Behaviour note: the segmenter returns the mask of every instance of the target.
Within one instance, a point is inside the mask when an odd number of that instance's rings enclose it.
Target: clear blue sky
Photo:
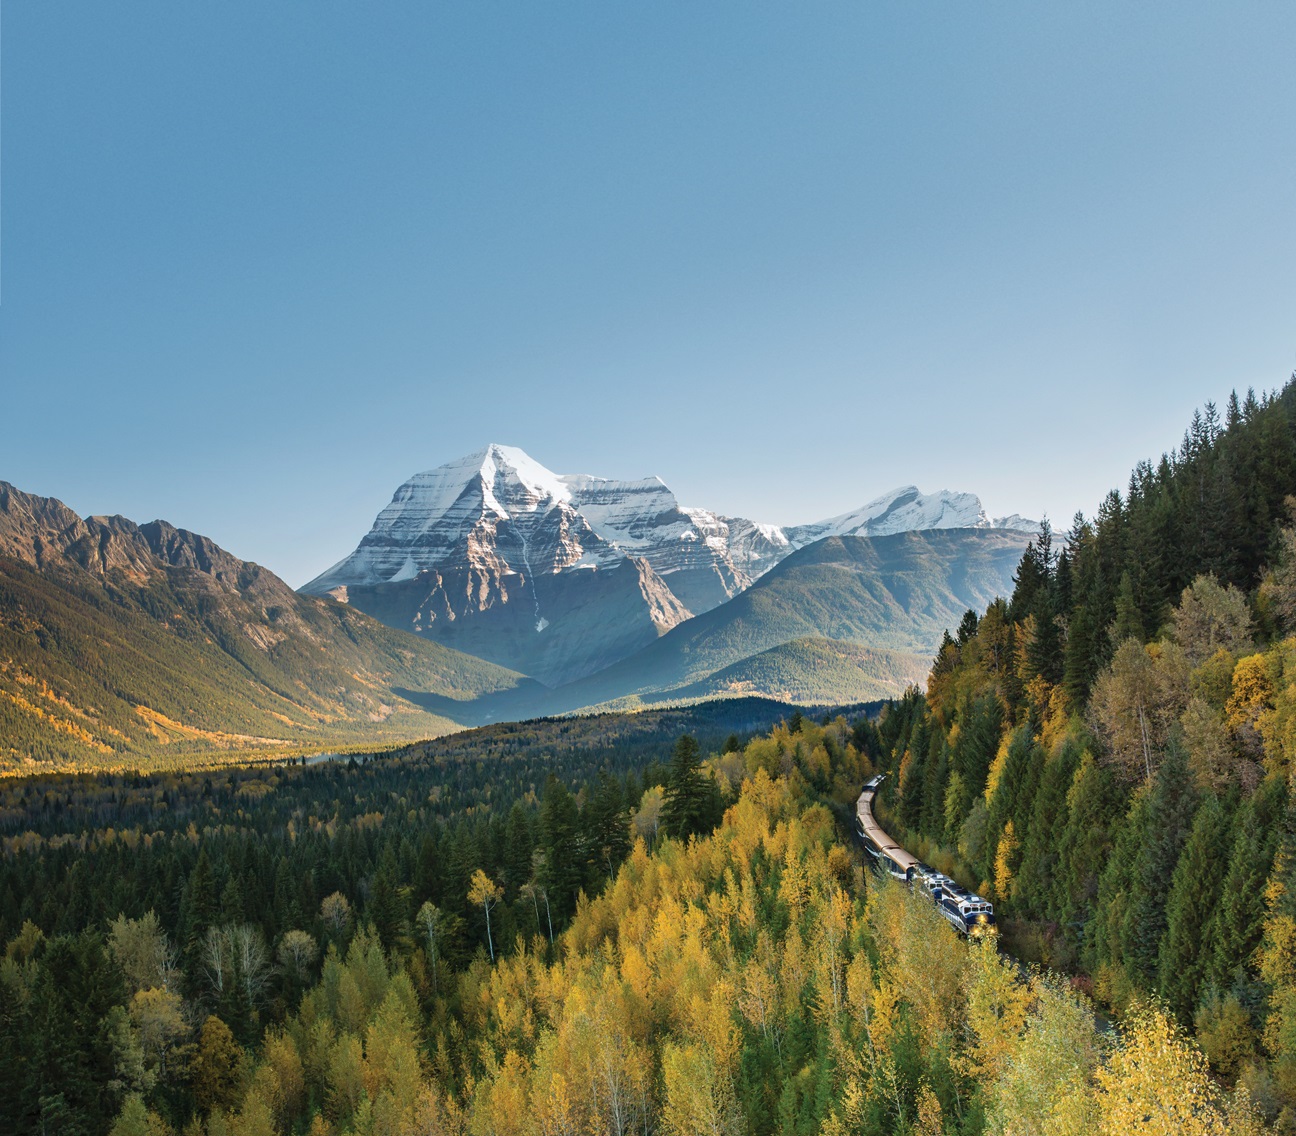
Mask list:
[[[992,512],[1048,513],[1061,524],[1177,440],[1194,406],[1241,386],[1278,387],[1296,365],[1296,11],[1291,4],[650,3],[56,2],[9,0],[3,11],[3,302],[0,306],[0,477],[85,511],[167,518],[301,583],[350,550],[403,478],[494,440],[520,446],[556,471],[663,477],[686,502],[772,522],[807,521],[846,510],[899,483],[977,491]]]

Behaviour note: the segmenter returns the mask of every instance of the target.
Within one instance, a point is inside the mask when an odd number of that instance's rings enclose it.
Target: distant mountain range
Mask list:
[[[620,482],[583,475],[556,475],[517,448],[495,445],[410,479],[399,488],[353,553],[302,588],[306,594],[328,595],[360,608],[387,623],[533,676],[551,686],[589,676],[628,657],[686,621],[714,609],[744,591],[797,550],[829,537],[873,537],[920,530],[962,530],[1031,533],[1038,525],[1017,515],[990,520],[975,495],[942,491],[928,496],[908,485],[849,513],[811,524],[783,528],[682,506],[660,478]]]
[[[617,708],[723,695],[758,693],[800,702],[824,703],[862,701],[898,694],[912,683],[923,683],[944,629],[955,627],[967,609],[983,610],[994,597],[1007,593],[1029,536],[1011,530],[956,529],[901,533],[875,538],[830,537],[797,551],[733,600],[683,623],[638,652],[593,675],[545,692],[538,703],[534,686],[483,697],[492,718],[602,706]]]
[[[785,529],[681,507],[660,480],[624,483],[553,475],[516,450],[495,447],[406,482],[353,554],[297,593],[271,572],[165,520],[139,525],[119,516],[81,518],[61,503],[0,483],[0,774],[34,767],[180,765],[214,753],[284,753],[428,738],[467,725],[606,707],[661,705],[723,696],[760,695],[806,704],[844,704],[889,697],[924,678],[943,630],[1008,591],[1033,524],[1016,517],[990,522],[973,495],[897,490],[842,518]]]

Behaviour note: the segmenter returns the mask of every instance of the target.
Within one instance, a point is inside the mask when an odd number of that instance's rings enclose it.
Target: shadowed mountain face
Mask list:
[[[502,571],[493,565],[423,571],[410,580],[380,585],[361,585],[347,588],[348,602],[392,627],[408,628],[442,644],[533,676],[551,686],[593,673],[655,641],[665,631],[687,619],[689,614],[644,560],[623,558],[610,566],[573,573],[524,574]]]
[[[82,519],[57,500],[28,495],[0,481],[0,770],[34,762],[112,765],[150,757],[261,747],[296,747],[427,736],[476,719],[472,700],[484,693],[516,688],[528,681],[502,668],[392,630],[362,613],[330,600],[299,595],[270,571],[232,556],[206,538],[158,521],[139,526],[121,517]],[[399,690],[443,698],[436,716]]]
[[[416,476],[401,486],[354,552],[301,590],[346,601],[392,625],[523,671],[552,686],[579,679],[628,656],[695,615],[711,611],[740,594],[797,549],[828,537],[878,535],[918,529],[967,529],[1011,533],[1035,528],[1018,516],[989,520],[975,495],[943,491],[929,496],[907,486],[851,512],[816,524],[783,528],[682,506],[658,478],[621,482],[584,475],[556,475],[516,448],[493,445],[480,452]]]
[[[784,692],[794,690],[808,701],[834,701],[833,687],[841,689],[842,652],[831,662],[822,693],[815,690],[815,670],[829,664],[822,647],[807,642],[829,640],[866,647],[878,654],[867,664],[903,687],[916,671],[924,674],[945,630],[956,628],[966,609],[983,610],[992,599],[1011,594],[1013,575],[1029,538],[1025,533],[1006,530],[937,530],[868,538],[831,536],[796,552],[734,599],[677,627],[652,645],[596,675],[556,692],[562,706],[590,705],[634,695],[651,700],[722,689],[728,667],[739,690],[754,689],[753,675],[780,673]],[[757,655],[781,648],[784,654],[757,663]],[[799,656],[803,673],[793,680],[789,670]],[[790,650],[793,640],[806,641],[795,651]]]

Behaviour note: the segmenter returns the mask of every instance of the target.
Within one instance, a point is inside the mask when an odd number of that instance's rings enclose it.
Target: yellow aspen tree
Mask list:
[[[330,1056],[326,1094],[327,1109],[333,1118],[342,1121],[352,1116],[359,1104],[365,1090],[362,1046],[357,1038],[349,1034],[343,1034],[337,1041]]]
[[[915,1136],[942,1136],[944,1129],[942,1109],[939,1100],[929,1083],[924,1080],[920,1082],[916,1103],[916,1115],[914,1129]]]
[[[845,960],[845,949],[852,907],[850,899],[840,887],[834,886],[819,910],[815,925],[816,959],[821,988],[821,1000],[823,1012],[835,1016],[842,1011],[844,1002]]]
[[[980,1080],[991,1083],[998,1079],[1018,1050],[1026,1023],[1031,996],[1030,988],[1019,981],[1015,966],[1000,956],[994,943],[986,943],[969,949],[970,962],[966,974],[967,1025],[972,1041],[969,1054],[972,1073]]]
[[[364,1083],[370,1098],[377,1101],[382,1094],[390,1094],[399,1113],[414,1106],[422,1081],[422,1072],[418,1055],[418,1040],[415,1026],[397,990],[393,987],[379,1008],[365,1035]]]
[[[480,867],[474,873],[471,879],[467,896],[468,902],[474,906],[480,907],[484,910],[488,940],[488,945],[491,961],[494,962],[493,939],[491,929],[490,912],[503,896],[503,889],[484,872]]]
[[[202,1112],[219,1111],[232,1105],[236,1099],[242,1063],[242,1053],[229,1028],[221,1019],[214,1016],[207,1018],[200,1032],[197,1052],[190,1067],[195,1101]]]
[[[1092,1010],[1085,999],[1059,980],[1038,977],[1031,982],[1034,1001],[1022,1040],[988,1089],[990,1131],[1029,1136],[1087,1136],[1098,1129],[1097,1103],[1089,1081],[1101,1055],[1099,1036],[1095,1028]]]
[[[1210,1075],[1206,1060],[1164,1009],[1154,1004],[1142,1004],[1130,1015],[1122,1043],[1114,1052],[1106,1068],[1099,1069],[1096,1075],[1099,1092],[1099,1131],[1105,1136],[1127,1136],[1132,1132],[1154,1136],[1227,1136],[1222,1096]]]
[[[872,1065],[876,1068],[886,1051],[898,1025],[899,990],[882,975],[875,978],[866,956],[862,952],[853,958],[847,970],[846,984],[848,1003],[853,1017],[860,1027]]]
[[[759,1030],[763,1038],[774,1040],[777,1048],[779,1038],[774,1028],[778,991],[776,982],[759,956],[753,956],[741,969],[741,983],[738,993],[738,1006],[740,1011],[753,1027]]]
[[[996,898],[1005,900],[1011,897],[1014,874],[1013,866],[1019,845],[1011,818],[1007,823],[998,843],[994,865]]]
[[[230,1125],[230,1136],[277,1136],[272,1109],[256,1092],[249,1092],[237,1117],[233,1119]]]
[[[798,923],[804,913],[808,895],[808,881],[801,857],[799,822],[793,821],[788,827],[788,837],[783,859],[782,874],[779,890],[779,898],[787,904],[794,924]]]
[[[1269,663],[1265,655],[1256,654],[1244,657],[1238,661],[1233,673],[1230,695],[1225,705],[1226,721],[1231,729],[1238,730],[1248,726],[1254,726],[1274,694],[1274,686],[1269,673]]]
[[[704,1047],[692,1044],[682,1045],[667,1041],[663,1051],[662,1066],[665,1100],[662,1119],[664,1131],[671,1136],[736,1136],[741,1130],[741,1118],[734,1102],[725,1099],[725,1093],[717,1081],[715,1067]]]
[[[183,1011],[183,1003],[178,993],[161,988],[150,988],[138,991],[132,998],[129,1007],[130,1018],[136,1027],[147,1065],[163,1083],[167,1082],[176,1068],[182,1066],[193,1048],[189,1043],[191,1028]]]
[[[792,1014],[800,1003],[809,973],[809,968],[804,941],[797,927],[793,924],[788,927],[785,933],[783,947],[779,962],[779,985],[782,993],[784,1010]]]
[[[511,1049],[506,1052],[504,1059],[489,1088],[489,1101],[487,1112],[489,1136],[526,1136],[535,1131],[530,1103],[529,1084],[529,1068],[525,1058],[515,1050]]]
[[[275,1031],[267,1036],[263,1052],[264,1064],[274,1072],[277,1096],[273,1102],[279,1123],[286,1128],[301,1109],[305,1100],[306,1084],[303,1064],[295,1041],[291,1035],[282,1031]]]
[[[567,1075],[554,1062],[557,1056],[554,1045],[547,1045],[538,1050],[532,1078],[531,1100],[538,1127],[543,1136],[575,1136],[580,1130],[574,1098]],[[548,1040],[553,1041],[553,1035],[549,1035]]]
[[[160,1116],[146,1107],[140,1094],[132,1093],[125,1098],[120,1112],[109,1132],[109,1136],[170,1136],[171,1129]]]

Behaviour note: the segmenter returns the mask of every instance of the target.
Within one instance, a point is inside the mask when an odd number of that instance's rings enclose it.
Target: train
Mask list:
[[[882,774],[871,779],[864,787],[857,801],[856,818],[858,833],[877,871],[903,882],[931,902],[937,911],[961,934],[973,939],[996,938],[998,933],[993,907],[990,902],[960,886],[956,881],[925,864],[894,841],[878,824],[873,815],[872,802],[886,775]]]

